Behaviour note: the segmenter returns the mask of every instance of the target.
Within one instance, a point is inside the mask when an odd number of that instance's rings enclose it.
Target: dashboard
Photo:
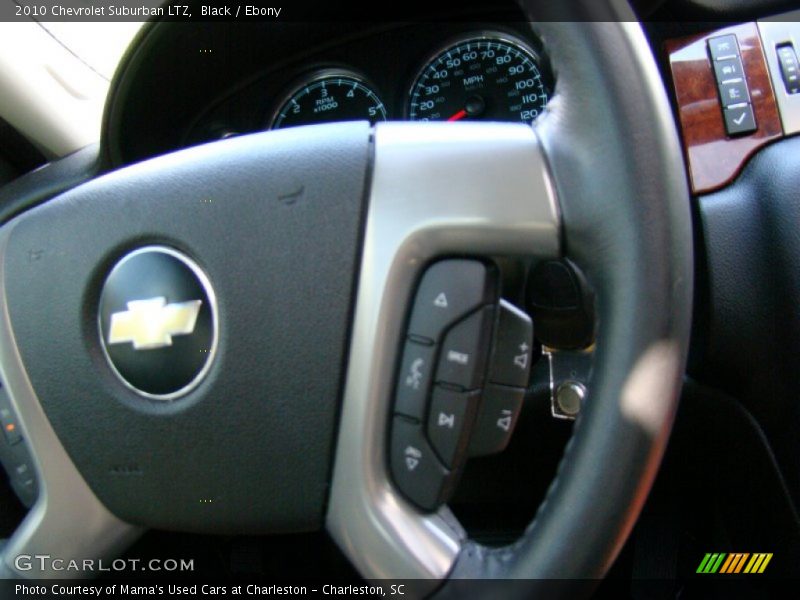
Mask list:
[[[227,37],[222,26],[207,35],[175,36],[175,47],[163,51],[159,63],[145,64],[132,71],[148,77],[149,85],[139,86],[137,99],[117,102],[127,114],[108,129],[114,162],[124,164],[172,150],[257,131],[343,120],[487,120],[531,123],[543,113],[557,85],[542,42],[532,34],[529,27],[501,8],[496,14],[444,23],[402,23],[337,27],[333,36],[328,22],[323,43],[314,24],[291,23],[236,37]],[[169,94],[152,82],[159,79],[158,72],[179,59],[196,64],[197,70],[173,70],[170,78],[161,80],[171,89]],[[170,110],[164,103],[182,99],[181,110]]]
[[[284,67],[267,71],[255,81],[219,100],[206,109],[187,133],[185,145],[214,140],[253,131],[327,122],[365,119],[372,122],[390,120],[447,120],[476,119],[532,122],[544,109],[553,88],[553,79],[537,41],[524,33],[524,29],[495,24],[478,27],[467,24],[444,32],[441,26],[411,25],[348,41],[294,60]]]

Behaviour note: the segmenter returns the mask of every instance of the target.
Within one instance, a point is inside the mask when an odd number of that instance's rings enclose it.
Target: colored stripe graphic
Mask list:
[[[744,566],[746,560],[750,555],[749,553],[745,553],[743,554],[742,554],[737,564],[736,565],[735,569],[732,570],[733,573],[739,573],[742,569]]]
[[[695,573],[710,574],[740,574],[738,573],[750,574],[763,573],[774,555],[770,553],[706,553],[698,567]]]
[[[698,567],[696,571],[696,573],[703,573],[705,572],[705,568],[707,564],[709,561],[711,554],[707,553],[706,553],[703,559]]]
[[[721,573],[726,573],[731,566],[732,562],[733,563],[736,556],[735,554],[729,554],[727,558],[723,564],[720,570]]]
[[[758,553],[753,555],[750,561],[744,571],[744,573],[763,573],[767,566],[773,555],[772,553]]]
[[[749,553],[733,553],[729,555],[729,559],[720,571],[720,573],[739,573],[743,567],[745,562],[750,555]]]
[[[701,563],[696,572],[699,573],[716,573],[726,555],[725,553],[707,553]]]

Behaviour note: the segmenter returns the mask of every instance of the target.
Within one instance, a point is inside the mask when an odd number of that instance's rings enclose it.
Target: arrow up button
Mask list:
[[[441,341],[442,334],[454,323],[481,306],[495,302],[497,295],[497,275],[494,269],[477,260],[452,259],[438,262],[427,269],[419,285],[414,304],[407,333],[415,338],[425,338],[437,343]]]

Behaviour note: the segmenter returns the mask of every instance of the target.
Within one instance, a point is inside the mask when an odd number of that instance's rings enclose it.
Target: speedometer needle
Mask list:
[[[447,121],[457,121],[467,116],[467,114],[468,114],[466,110],[462,109],[447,119]]]

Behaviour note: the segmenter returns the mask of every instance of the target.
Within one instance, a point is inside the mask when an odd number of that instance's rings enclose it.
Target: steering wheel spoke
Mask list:
[[[423,268],[436,258],[451,256],[509,256],[549,258],[560,255],[558,208],[546,166],[533,129],[520,125],[484,124],[426,124],[380,124],[375,131],[375,156],[350,353],[327,524],[329,530],[363,575],[376,578],[439,579],[448,576],[465,535],[445,506],[435,513],[422,512],[399,493],[388,475],[387,443],[395,373],[410,299]]]
[[[64,578],[86,576],[81,570],[63,568],[63,561],[76,560],[80,565],[84,559],[93,561],[113,559],[141,534],[141,528],[125,523],[109,512],[92,491],[66,452],[44,413],[24,367],[15,342],[7,307],[4,302],[0,311],[0,373],[28,449],[38,483],[37,500],[21,524],[2,549],[0,572],[1,576],[33,579],[46,578]],[[0,298],[5,298],[5,254],[10,230],[4,227],[0,232]]]
[[[364,575],[379,578],[469,578],[586,579],[601,576],[610,567],[646,497],[671,424],[688,343],[691,308],[692,271],[689,203],[679,149],[665,94],[640,27],[621,18],[616,23],[577,18],[575,23],[535,23],[547,46],[558,78],[555,96],[532,132],[490,127],[470,141],[471,130],[452,130],[450,142],[438,138],[443,129],[377,128],[375,163],[343,409],[327,524],[334,537]],[[391,481],[388,458],[393,385],[411,297],[421,270],[436,257],[505,254],[538,257],[558,256],[562,253],[584,271],[597,292],[597,346],[590,399],[545,502],[517,545],[492,550],[465,538],[445,508],[431,514],[406,501]],[[515,147],[515,135],[527,140]],[[528,5],[534,23],[536,8]]]

